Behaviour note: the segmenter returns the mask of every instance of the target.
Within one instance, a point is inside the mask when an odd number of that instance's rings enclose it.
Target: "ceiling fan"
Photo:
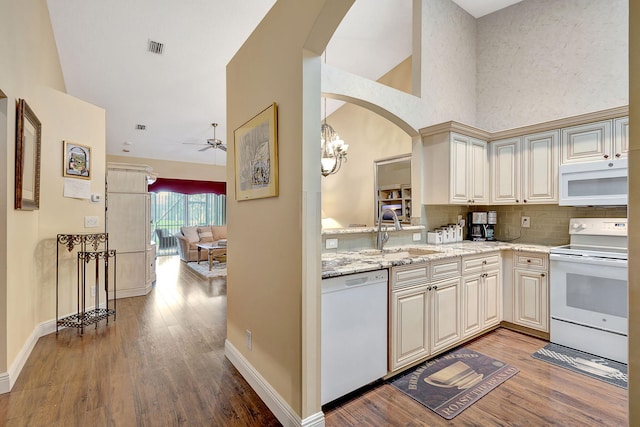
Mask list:
[[[214,137],[206,140],[206,143],[190,143],[186,142],[182,144],[195,145],[204,145],[205,147],[198,150],[199,151],[204,151],[213,148],[217,148],[223,151],[227,152],[227,146],[221,140],[216,138],[216,127],[219,125],[216,123],[211,123],[214,128]]]

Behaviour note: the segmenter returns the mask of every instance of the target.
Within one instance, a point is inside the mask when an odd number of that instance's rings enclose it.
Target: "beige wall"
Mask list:
[[[319,119],[320,115],[320,56],[329,38],[352,3],[348,1],[310,0],[303,2],[296,0],[279,0],[274,6],[227,66],[227,129],[236,129],[275,101],[278,105],[278,136],[279,196],[238,202],[235,197],[234,165],[227,165],[229,244],[227,302],[227,352],[232,345],[264,379],[297,415],[303,419],[320,411],[319,380],[319,333],[320,265],[319,237],[320,231]],[[245,330],[252,331],[253,349],[246,348]],[[229,144],[229,158],[233,158],[235,146]],[[233,141],[232,133],[228,131],[227,140]]]
[[[630,17],[629,22],[630,38],[629,55],[630,61],[630,141],[629,164],[629,254],[629,370],[629,426],[640,426],[640,376],[636,374],[640,368],[640,304],[636,303],[640,300],[640,263],[635,262],[640,259],[640,191],[637,191],[640,187],[640,77],[640,57],[637,53],[640,49],[640,3],[636,1],[630,1]]]
[[[93,168],[92,191],[104,193],[104,110],[77,100],[64,94],[65,88],[59,63],[46,2],[41,0],[28,0],[17,2],[10,0],[0,0],[0,39],[11,43],[0,43],[0,89],[7,97],[0,119],[7,121],[0,128],[5,131],[0,136],[0,158],[5,165],[2,172],[0,241],[2,241],[0,277],[0,372],[10,371],[19,355],[40,323],[55,318],[55,272],[54,266],[55,247],[53,240],[57,232],[84,232],[84,215],[97,215],[102,218],[100,228],[91,230],[103,231],[104,205],[62,198],[62,140],[68,139],[92,146]],[[25,98],[42,123],[42,149],[40,211],[14,211],[15,103],[18,98]]]
[[[331,125],[345,142],[349,145],[348,160],[336,174],[322,178],[322,204],[323,218],[330,218],[342,227],[346,227],[350,224],[366,224],[370,226],[374,223],[375,204],[374,191],[374,161],[380,159],[411,152],[411,138],[396,125],[375,113],[352,104],[345,104],[327,118],[327,122]],[[411,93],[411,58],[408,58],[379,80],[379,82],[407,93]]]
[[[199,163],[180,162],[136,157],[111,155],[107,155],[107,162],[111,162],[133,164],[142,164],[150,166],[159,177],[164,178],[210,181],[221,182],[226,182],[226,167]]]
[[[489,131],[497,131],[628,104],[628,29],[627,25],[628,0],[526,0],[477,20],[478,90],[478,117],[477,126]]]

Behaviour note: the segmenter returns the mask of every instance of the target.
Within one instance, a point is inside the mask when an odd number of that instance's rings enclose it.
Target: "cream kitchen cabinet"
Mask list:
[[[150,243],[150,197],[147,191],[147,177],[151,172],[151,168],[144,165],[113,163],[107,164],[106,229],[109,234],[109,249],[116,249],[118,255],[116,274],[118,298],[146,295],[150,292],[155,275],[154,250]],[[113,298],[113,294],[108,297]]]
[[[628,117],[618,118],[619,119],[601,121],[562,129],[561,156],[561,164],[611,159],[627,157],[628,149]]]
[[[549,305],[548,256],[544,254],[521,252],[516,251],[513,256],[513,323],[544,332],[549,332]]]
[[[490,142],[491,187],[491,204],[509,204],[556,203],[558,199],[558,161],[559,131],[550,131]]]
[[[423,168],[425,175],[423,198],[425,204],[487,204],[489,200],[489,167],[487,145],[485,141],[451,131],[428,136],[423,139]]]
[[[493,253],[480,256],[472,256],[462,257],[463,272],[461,296],[462,300],[462,338],[468,337],[499,324],[502,319],[502,284],[500,270],[501,258],[500,253]]]
[[[390,302],[389,338],[390,348],[389,370],[394,371],[425,358],[431,354],[456,344],[460,339],[460,276],[432,282],[428,282],[428,262],[408,266],[394,267],[391,274],[392,286]]]

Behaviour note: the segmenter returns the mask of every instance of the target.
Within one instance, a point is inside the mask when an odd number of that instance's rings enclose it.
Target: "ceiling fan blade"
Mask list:
[[[225,152],[227,151],[227,149],[226,145],[222,145],[222,144],[216,147],[218,148]]]
[[[214,148],[213,146],[209,145],[208,146],[198,150],[199,151],[201,151],[199,152],[205,151],[209,149]]]
[[[204,143],[194,143],[188,142],[184,142],[181,144],[188,145],[198,145],[203,146],[207,145],[207,146],[210,144]]]

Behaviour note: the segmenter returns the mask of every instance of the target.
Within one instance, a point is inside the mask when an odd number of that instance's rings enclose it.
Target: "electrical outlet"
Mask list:
[[[99,225],[99,220],[98,216],[85,216],[84,219],[84,224],[85,228],[91,228],[98,227]]]
[[[327,249],[334,249],[338,248],[338,239],[326,239],[326,244],[325,242],[326,248]]]
[[[420,241],[422,236],[422,234],[418,232],[417,233],[413,233],[413,235],[412,240],[415,241]]]
[[[530,221],[530,217],[526,216],[522,216],[521,219],[521,227],[524,228],[530,228],[531,223]]]
[[[251,331],[247,329],[246,332],[246,345],[248,350],[252,350],[252,333]]]

